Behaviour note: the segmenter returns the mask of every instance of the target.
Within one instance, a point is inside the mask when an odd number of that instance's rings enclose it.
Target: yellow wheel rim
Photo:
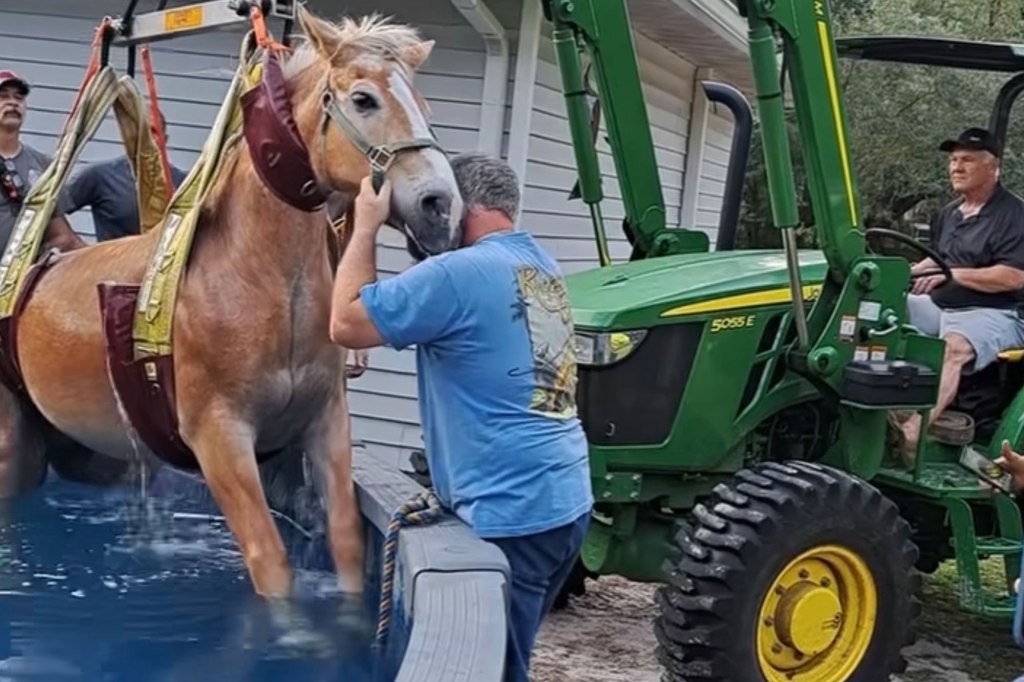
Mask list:
[[[877,595],[874,580],[866,563],[852,551],[835,544],[811,549],[790,562],[772,582],[762,603],[757,623],[756,644],[759,667],[766,682],[844,682],[859,666],[871,642],[877,615]]]

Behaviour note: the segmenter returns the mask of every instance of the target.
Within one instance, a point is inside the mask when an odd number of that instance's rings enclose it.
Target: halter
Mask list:
[[[264,67],[260,83],[242,95],[241,100],[244,119],[243,132],[257,172],[270,191],[282,201],[299,210],[310,212],[323,208],[327,195],[316,178],[309,153],[300,135],[292,114],[291,103],[279,60],[269,50],[264,59]],[[447,156],[430,127],[431,137],[372,145],[342,110],[329,86],[329,77],[325,77],[321,104],[322,108],[319,142],[321,157],[326,161],[326,140],[329,122],[333,121],[350,141],[370,162],[375,191],[379,191],[385,175],[398,155],[404,152],[433,147]]]
[[[428,138],[414,138],[406,141],[385,143],[381,145],[372,145],[358,129],[340,107],[334,94],[325,78],[322,99],[322,114],[320,130],[320,157],[326,159],[326,139],[329,121],[333,121],[348,138],[353,145],[368,159],[372,170],[373,184],[375,191],[379,191],[385,176],[397,156],[403,152],[428,148],[438,149],[443,155],[448,153],[440,146],[432,127],[428,126],[432,136]]]

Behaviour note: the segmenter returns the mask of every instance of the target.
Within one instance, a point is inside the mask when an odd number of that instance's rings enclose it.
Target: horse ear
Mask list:
[[[297,9],[297,17],[300,25],[307,38],[321,56],[327,59],[333,58],[337,50],[338,40],[338,33],[335,27],[329,22],[315,15],[305,8],[304,4],[298,4]]]
[[[405,48],[400,56],[401,60],[409,66],[412,71],[418,70],[427,59],[435,45],[435,40],[427,40],[409,46]]]

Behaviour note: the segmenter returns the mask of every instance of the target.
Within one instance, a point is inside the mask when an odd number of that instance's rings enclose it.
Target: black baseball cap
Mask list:
[[[959,149],[966,149],[980,151],[987,151],[998,157],[1000,155],[998,146],[994,137],[986,129],[974,127],[968,129],[963,132],[955,139],[948,139],[942,142],[939,146],[939,150],[945,152],[950,152]]]

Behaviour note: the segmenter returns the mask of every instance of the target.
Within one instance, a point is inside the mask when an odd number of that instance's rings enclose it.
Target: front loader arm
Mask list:
[[[934,405],[943,351],[942,340],[922,336],[907,325],[906,295],[909,284],[909,265],[904,258],[869,255],[866,251],[857,184],[848,142],[849,131],[837,77],[837,59],[828,0],[739,0],[739,10],[748,20],[750,50],[773,220],[784,236],[798,343],[786,355],[787,366],[807,379],[839,408],[842,433],[849,434],[829,457],[832,463],[869,478],[878,470],[885,448],[886,412],[894,407],[924,412]],[[798,219],[776,38],[780,38],[787,67],[817,236],[830,268],[807,318],[795,235]],[[906,387],[901,391],[882,390],[893,383]],[[866,382],[872,389],[866,397],[858,388]],[[853,363],[870,359],[875,364],[868,366]]]
[[[547,20],[552,23],[552,39],[561,74],[570,130],[578,169],[580,195],[591,211],[601,265],[610,263],[600,208],[603,197],[600,167],[592,135],[580,52],[586,51],[597,81],[598,98],[606,126],[625,211],[624,228],[634,247],[632,259],[690,251],[707,251],[709,239],[704,232],[667,228],[664,201],[628,13],[624,0],[541,0]]]
[[[854,262],[864,255],[864,239],[860,229],[860,200],[848,145],[849,132],[837,77],[837,60],[828,5],[825,0],[756,0],[745,4],[749,28],[749,43],[764,145],[764,151],[773,217],[777,228],[787,230],[797,226],[798,219],[775,37],[776,31],[781,38],[794,100],[797,123],[802,144],[815,223],[821,246],[837,279],[845,278]]]

